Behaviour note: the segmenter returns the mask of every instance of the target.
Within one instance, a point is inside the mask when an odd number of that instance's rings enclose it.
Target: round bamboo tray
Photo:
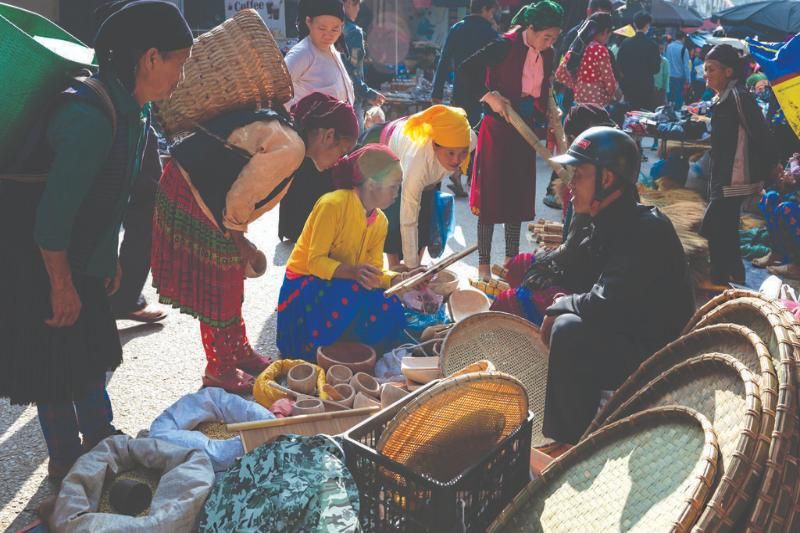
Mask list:
[[[737,520],[748,510],[756,493],[769,447],[760,436],[761,418],[760,395],[756,378],[745,366],[732,357],[724,354],[707,354],[690,359],[661,374],[609,416],[608,423],[650,408],[673,405],[683,406],[697,411],[709,419],[717,435],[720,454],[716,482],[713,492],[696,526],[699,531],[730,531],[737,524]]]
[[[697,312],[688,325],[687,329],[718,323],[730,322],[746,325],[760,336],[769,348],[778,379],[779,387],[774,429],[760,491],[755,500],[748,522],[748,529],[752,531],[769,530],[786,530],[799,511],[796,504],[800,481],[800,442],[798,412],[797,383],[798,339],[796,322],[786,310],[761,294],[744,290],[729,290],[711,300]]]
[[[528,396],[521,382],[511,376],[498,373],[483,373],[479,372],[442,380],[401,409],[381,434],[375,449],[381,454],[407,467],[414,472],[444,483],[452,481],[490,452],[524,423],[528,415]]]
[[[732,356],[742,363],[759,378],[759,386],[762,409],[762,422],[760,432],[764,445],[768,446],[773,429],[778,395],[778,380],[768,349],[759,336],[747,327],[734,324],[716,324],[692,331],[669,344],[645,361],[616,391],[599,412],[582,438],[586,437],[603,425],[608,416],[656,377],[680,363],[697,356],[714,352],[724,353]]]
[[[549,350],[541,341],[538,328],[531,323],[514,315],[498,312],[487,312],[474,315],[459,322],[450,330],[442,346],[440,358],[440,365],[443,375],[448,376],[480,360],[489,360],[497,371],[512,375],[522,382],[528,394],[530,410],[534,413],[532,436],[532,446],[540,445],[548,441],[542,434],[543,416],[546,396]]]
[[[705,506],[715,476],[718,459],[717,437],[707,418],[691,409],[676,407],[667,407],[644,411],[602,428],[557,459],[520,493],[489,528],[489,532],[535,532],[656,531],[688,532]]]
[[[168,100],[157,103],[157,118],[167,136],[171,138],[195,128],[196,124],[210,120],[228,111],[239,109],[250,109],[254,110],[281,105],[293,98],[293,85],[282,55],[272,35],[257,12],[252,9],[246,9],[238,12],[231,18],[196,39],[191,56],[184,65],[184,78]]]

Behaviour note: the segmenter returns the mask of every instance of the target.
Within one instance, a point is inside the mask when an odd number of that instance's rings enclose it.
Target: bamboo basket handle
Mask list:
[[[570,180],[570,172],[563,166],[549,160],[553,156],[549,151],[515,110],[509,106],[506,111],[509,117],[509,122],[530,146],[535,150],[537,154],[547,162],[560,178],[566,182]]]

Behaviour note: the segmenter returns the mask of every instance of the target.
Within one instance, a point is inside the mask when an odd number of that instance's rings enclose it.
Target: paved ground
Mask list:
[[[146,326],[124,321],[118,323],[124,348],[125,363],[111,377],[109,391],[115,411],[115,425],[132,436],[149,426],[151,421],[167,407],[184,394],[198,389],[204,365],[204,358],[197,320],[172,310],[169,317],[161,324]],[[0,400],[0,523],[0,530],[15,530],[34,520],[35,509],[44,498],[53,494],[53,488],[46,479],[47,453],[36,416],[36,407],[10,406],[6,400]],[[273,211],[251,226],[250,238],[268,255],[271,265],[267,275],[247,282],[244,314],[251,342],[263,353],[275,355],[276,301],[291,246],[279,243],[277,237],[277,211]],[[456,213],[456,232],[448,245],[456,252],[476,242],[476,219],[469,211],[466,199],[458,199]],[[560,213],[544,206],[540,202],[550,174],[541,162],[539,167],[537,216],[558,221]],[[477,253],[455,267],[462,278],[475,277],[477,270]],[[493,258],[501,262],[504,249],[502,228],[497,227],[494,237]],[[154,290],[149,286],[145,293],[152,302],[156,299]],[[532,248],[523,235],[522,250],[528,251]]]

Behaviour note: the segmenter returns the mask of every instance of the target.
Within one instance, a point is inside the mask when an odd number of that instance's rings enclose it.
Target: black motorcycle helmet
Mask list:
[[[605,126],[597,126],[588,129],[579,135],[573,142],[565,154],[551,158],[551,161],[564,165],[575,166],[588,163],[596,166],[596,173],[597,179],[595,196],[597,200],[601,200],[615,190],[601,190],[602,170],[607,169],[613,172],[617,178],[617,188],[626,187],[634,188],[639,176],[641,161],[639,149],[633,139],[621,130]]]

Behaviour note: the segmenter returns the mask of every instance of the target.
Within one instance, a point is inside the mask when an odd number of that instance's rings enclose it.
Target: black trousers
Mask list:
[[[745,283],[745,271],[742,261],[739,237],[740,211],[743,197],[733,197],[731,198],[712,199],[707,208],[701,225],[700,234],[708,240],[710,263],[710,273],[711,281],[718,284],[725,284],[732,280],[738,283]]]
[[[601,391],[617,389],[649,354],[642,348],[624,337],[593,326],[575,314],[564,314],[556,318],[551,335],[548,381],[543,426],[543,435],[562,443],[576,443],[592,421],[597,411]]]
[[[119,254],[122,277],[119,289],[110,299],[113,312],[117,317],[144,308],[147,304],[142,292],[151,267],[152,223],[156,196],[162,169],[157,149],[156,137],[150,132],[139,175],[134,183],[131,196],[123,225],[124,235]]]

